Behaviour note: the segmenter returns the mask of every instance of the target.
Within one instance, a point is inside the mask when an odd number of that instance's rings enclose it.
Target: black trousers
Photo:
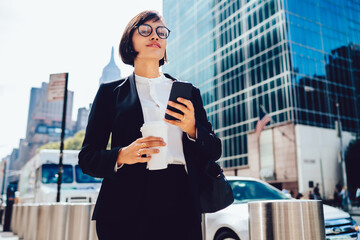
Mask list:
[[[113,240],[117,239],[132,240],[202,240],[201,222],[197,219],[194,203],[191,196],[189,183],[187,174],[183,165],[169,165],[167,169],[147,171],[146,191],[144,194],[144,200],[140,207],[141,209],[141,215],[130,217],[124,221],[118,221],[115,216],[110,216],[106,219],[98,219],[96,223],[96,229],[99,240]],[[126,206],[120,206],[120,208],[126,208]]]

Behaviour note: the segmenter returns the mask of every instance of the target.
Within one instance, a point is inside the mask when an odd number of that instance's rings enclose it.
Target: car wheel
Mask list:
[[[214,240],[240,240],[238,236],[233,232],[230,230],[226,230],[219,232],[215,235]]]

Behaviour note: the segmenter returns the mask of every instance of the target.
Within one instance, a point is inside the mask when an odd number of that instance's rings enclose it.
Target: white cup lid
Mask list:
[[[154,121],[150,122],[147,122],[143,124],[143,125],[140,129],[141,132],[143,128],[146,127],[146,128],[151,127],[155,127],[155,128],[157,127],[166,128],[169,126],[163,121]]]

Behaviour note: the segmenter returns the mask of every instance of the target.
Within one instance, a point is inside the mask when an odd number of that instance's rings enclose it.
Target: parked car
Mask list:
[[[243,177],[234,177],[232,176],[227,178],[232,187],[235,200],[233,204],[226,208],[215,213],[205,214],[205,240],[222,240],[226,239],[245,240],[249,240],[248,217],[249,219],[248,208],[248,203],[253,201],[290,199],[291,198],[269,184],[258,179]],[[359,228],[349,214],[339,209],[327,205],[323,205],[325,224],[326,240],[343,239],[360,239],[359,232]]]

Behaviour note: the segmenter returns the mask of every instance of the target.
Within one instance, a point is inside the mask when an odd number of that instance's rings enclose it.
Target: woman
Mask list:
[[[121,40],[119,50],[123,62],[134,66],[134,74],[124,79],[101,85],[93,103],[82,149],[79,154],[79,164],[85,174],[103,178],[102,185],[93,214],[99,239],[201,239],[201,214],[199,209],[198,174],[207,161],[215,161],[221,156],[221,142],[214,133],[204,110],[199,89],[193,87],[190,99],[178,99],[183,105],[168,101],[172,83],[176,80],[169,75],[160,73],[158,68],[166,62],[166,44],[170,31],[166,27],[163,19],[156,11],[144,11],[133,18],[126,27]],[[165,121],[168,126],[168,142],[156,136],[142,137],[140,130],[145,121]],[[168,147],[167,156],[168,168],[161,170],[147,170],[147,162],[164,147]],[[168,104],[181,111],[183,115],[165,109]],[[178,120],[164,120],[165,112]],[[111,151],[106,148],[111,133]]]

